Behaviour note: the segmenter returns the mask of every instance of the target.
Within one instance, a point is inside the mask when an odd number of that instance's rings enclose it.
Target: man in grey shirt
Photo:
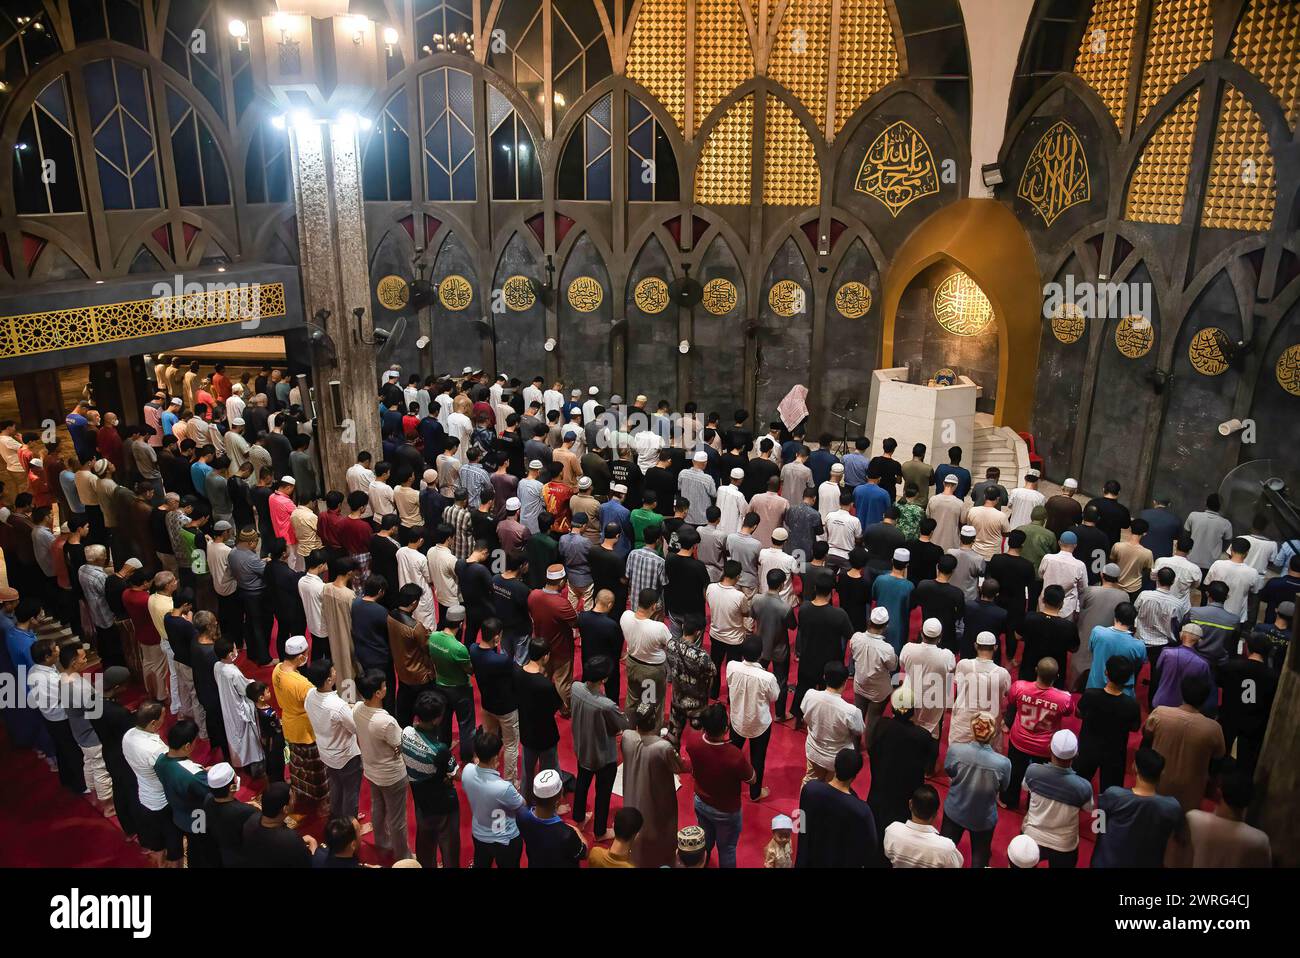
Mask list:
[[[761,521],[756,513],[748,512],[743,519],[741,531],[727,536],[726,543],[727,558],[737,561],[742,569],[736,586],[748,597],[752,597],[757,588],[758,557],[763,545],[753,534]]]
[[[692,457],[692,468],[681,473],[678,479],[678,489],[681,496],[687,500],[690,504],[685,520],[687,524],[698,527],[705,525],[708,521],[707,513],[717,493],[716,483],[713,478],[705,471],[708,463],[708,454],[701,450],[694,453]]]
[[[598,840],[605,840],[612,790],[618,767],[617,740],[621,731],[630,726],[619,705],[603,694],[603,684],[616,666],[607,656],[597,655],[583,665],[583,682],[572,686],[571,723],[575,755],[578,765],[577,780],[573,803],[574,821],[584,822],[588,790],[593,780],[596,786],[593,829]]]
[[[213,470],[204,481],[205,493],[211,507],[213,522],[222,520],[233,522],[233,505],[228,489],[227,471],[230,465],[230,459],[222,454],[213,461]]]
[[[810,483],[802,491],[802,500],[788,509],[783,519],[788,535],[784,551],[806,563],[811,560],[814,544],[824,529],[822,518],[817,506],[817,488]]]
[[[148,443],[147,439],[152,431],[144,427],[134,426],[128,430],[128,444],[134,466],[140,481],[148,482],[154,490],[154,502],[161,501],[164,491],[161,475],[157,465],[156,449]]]
[[[705,511],[706,523],[697,528],[699,539],[695,556],[708,567],[711,582],[717,582],[721,579],[726,547],[726,535],[719,527],[722,512],[717,506],[711,505]]]
[[[1207,497],[1205,510],[1192,512],[1187,518],[1184,529],[1194,542],[1188,558],[1200,568],[1204,574],[1215,561],[1222,557],[1226,547],[1233,537],[1232,524],[1220,513],[1221,503],[1218,494],[1212,494]],[[1206,592],[1202,588],[1202,603]]]
[[[978,532],[972,525],[964,525],[960,530],[960,547],[947,550],[957,561],[957,566],[949,580],[950,584],[962,589],[968,601],[973,602],[979,599],[979,578],[984,573],[985,561],[972,547]]]

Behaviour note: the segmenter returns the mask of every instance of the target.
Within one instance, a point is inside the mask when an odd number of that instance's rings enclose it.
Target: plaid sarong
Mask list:
[[[329,790],[324,765],[320,759],[317,747],[314,743],[304,744],[288,743],[290,759],[289,764],[291,790],[299,794],[302,798],[312,802],[321,802],[328,798]]]

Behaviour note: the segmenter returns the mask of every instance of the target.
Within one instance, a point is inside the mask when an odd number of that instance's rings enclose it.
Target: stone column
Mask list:
[[[1300,649],[1293,641],[1281,671],[1269,723],[1257,765],[1255,802],[1247,821],[1265,831],[1269,836],[1275,863],[1284,867],[1300,867],[1300,820],[1294,812],[1300,799]]]
[[[335,344],[336,367],[326,349],[315,349],[312,363],[317,419],[317,437],[326,488],[344,489],[344,475],[361,449],[371,450],[376,460],[382,458],[376,400],[377,386],[375,349],[362,340],[372,339],[373,324],[369,312],[369,277],[361,179],[361,160],[356,121],[348,119],[331,122],[303,119],[289,124],[304,306],[309,318],[328,314],[320,324]],[[366,306],[360,336],[352,310]]]

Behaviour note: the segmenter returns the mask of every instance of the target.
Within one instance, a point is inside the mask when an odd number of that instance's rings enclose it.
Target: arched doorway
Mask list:
[[[997,335],[997,377],[993,414],[995,424],[1027,431],[1032,410],[1041,324],[1042,291],[1037,264],[1028,237],[1014,215],[998,201],[990,199],[965,199],[940,209],[920,224],[901,245],[883,282],[883,324],[882,367],[897,365],[896,338],[900,305],[914,279],[939,264],[950,264],[952,269],[926,273],[939,278],[961,272],[976,284],[991,304]]]

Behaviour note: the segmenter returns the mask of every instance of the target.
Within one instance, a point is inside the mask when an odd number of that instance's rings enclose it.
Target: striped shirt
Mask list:
[[[629,583],[629,595],[634,606],[641,592],[646,589],[653,589],[661,593],[664,586],[664,559],[655,552],[645,548],[638,548],[629,553],[626,563],[626,572]]]

